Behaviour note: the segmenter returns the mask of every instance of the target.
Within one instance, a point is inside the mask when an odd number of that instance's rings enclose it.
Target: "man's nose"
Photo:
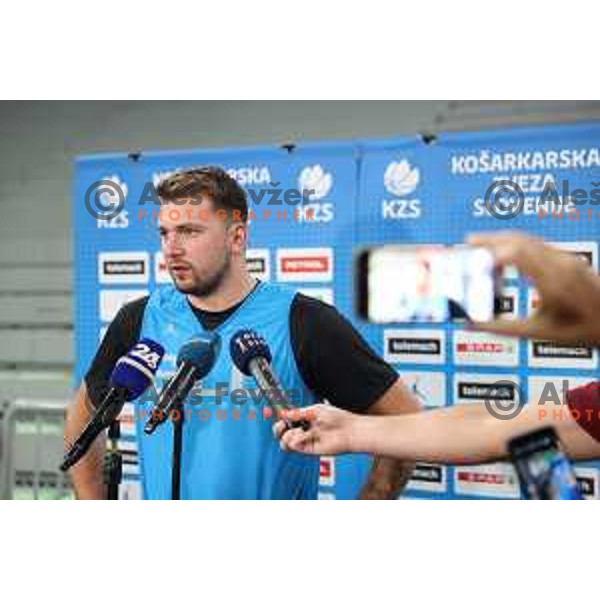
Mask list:
[[[166,257],[170,257],[181,256],[184,252],[184,248],[176,232],[171,232],[163,237],[163,252]]]

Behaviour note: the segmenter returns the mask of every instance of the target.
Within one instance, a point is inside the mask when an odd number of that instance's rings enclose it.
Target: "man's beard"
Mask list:
[[[173,282],[175,286],[180,292],[202,298],[210,296],[218,290],[230,268],[230,259],[227,255],[224,262],[219,269],[214,272],[210,277],[204,277],[201,281],[197,276],[192,266],[191,268],[194,281],[189,284],[180,285],[174,277]]]

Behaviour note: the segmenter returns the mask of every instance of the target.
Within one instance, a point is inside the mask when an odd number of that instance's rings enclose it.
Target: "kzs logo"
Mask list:
[[[384,186],[388,192],[396,196],[405,197],[413,193],[417,187],[420,181],[420,173],[418,167],[412,167],[406,159],[399,162],[391,162],[386,168],[383,179]],[[421,215],[421,201],[414,198],[403,198],[405,199],[384,200],[382,203],[382,219],[400,219],[419,218]]]
[[[331,222],[334,217],[333,204],[329,202],[321,202],[330,192],[333,186],[333,175],[323,169],[321,165],[317,164],[312,166],[305,167],[301,172],[298,178],[298,188],[302,194],[306,190],[311,190],[309,201],[306,205],[299,207],[300,221],[323,223]]]
[[[389,192],[397,196],[406,196],[414,192],[420,180],[419,169],[411,167],[407,160],[403,160],[399,162],[393,162],[388,165],[384,174],[384,185]]]

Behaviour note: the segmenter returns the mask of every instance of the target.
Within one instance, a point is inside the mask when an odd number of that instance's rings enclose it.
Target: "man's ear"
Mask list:
[[[246,224],[233,222],[228,229],[231,237],[232,249],[236,254],[245,255],[248,238],[248,229]]]

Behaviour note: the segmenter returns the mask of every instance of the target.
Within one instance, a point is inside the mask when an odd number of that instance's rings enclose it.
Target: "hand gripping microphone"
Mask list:
[[[232,359],[237,368],[243,373],[254,378],[258,386],[274,409],[279,409],[283,408],[287,411],[292,411],[296,408],[289,400],[283,388],[271,367],[272,356],[268,345],[263,337],[254,330],[247,329],[238,331],[230,340],[230,351]],[[283,419],[288,427],[301,427],[306,430],[309,428],[309,421],[303,419],[298,421]]]
[[[164,348],[158,343],[152,340],[144,338],[137,343],[127,354],[118,360],[109,378],[109,389],[92,417],[82,432],[65,455],[63,462],[60,466],[61,471],[66,471],[82,458],[98,435],[114,421],[121,411],[125,402],[134,400],[143,394],[146,389],[152,384],[155,374],[164,355]]]
[[[189,341],[182,346],[177,357],[177,371],[166,384],[163,388],[158,399],[158,403],[144,427],[144,433],[149,434],[154,432],[158,426],[166,421],[173,406],[186,398],[197,381],[206,376],[212,368],[217,358],[220,348],[220,336],[213,332],[207,332]]]

